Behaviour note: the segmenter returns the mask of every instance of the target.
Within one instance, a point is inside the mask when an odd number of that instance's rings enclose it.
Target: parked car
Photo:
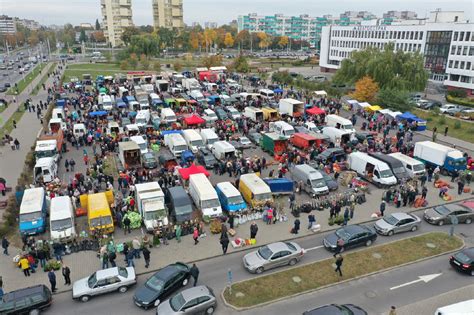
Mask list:
[[[8,89],[5,85],[1,85],[0,88],[0,92],[2,92],[2,93],[7,91]]]
[[[474,109],[470,108],[472,109],[464,109],[460,111],[460,118],[467,120],[474,120]]]
[[[438,101],[430,100],[428,100],[428,102],[421,105],[420,108],[427,110],[431,110],[435,108],[436,107],[441,107],[442,105],[442,103]]]
[[[368,313],[361,308],[352,304],[344,304],[340,305],[334,304],[330,304],[315,308],[315,309],[304,312],[303,315],[367,315]]]
[[[198,163],[203,166],[207,169],[211,169],[214,167],[214,163],[217,161],[214,156],[208,149],[204,148],[200,148],[197,157]]]
[[[447,114],[451,116],[453,116],[458,113],[459,113],[464,110],[469,109],[466,107],[456,105],[456,107],[447,109],[445,112],[445,114]]]
[[[216,107],[214,110],[217,116],[220,120],[226,120],[228,117],[227,113],[220,107]]]
[[[239,137],[239,142],[244,149],[250,148],[252,147],[252,143],[247,137],[243,136],[241,137]]]
[[[377,134],[376,132],[364,131],[360,132],[356,132],[355,134],[355,137],[359,143],[363,143],[365,139],[366,140],[374,140],[374,139]]]
[[[319,172],[322,174],[323,178],[326,183],[326,185],[329,189],[331,191],[337,190],[338,188],[338,183],[335,179],[330,176],[325,172]]]
[[[332,162],[333,158],[340,162],[344,160],[346,156],[346,154],[343,149],[339,148],[328,148],[317,156],[315,160],[319,163],[321,162],[325,163]]]
[[[91,276],[75,281],[73,285],[73,299],[78,299],[83,302],[87,302],[93,296],[100,295],[106,293],[117,291],[124,294],[128,289],[128,288],[136,283],[136,275],[133,267],[115,267],[96,271]]]
[[[466,248],[456,253],[452,256],[450,257],[449,261],[452,266],[459,271],[470,274],[472,276],[474,276],[474,247],[469,247],[471,248]]]
[[[446,104],[440,107],[440,113],[445,114],[446,114],[448,110],[456,109],[460,107],[459,105],[450,104]]]
[[[4,315],[39,314],[41,310],[48,308],[52,302],[52,295],[50,289],[44,285],[36,285],[5,293],[0,300],[0,314]]]
[[[158,162],[156,158],[152,152],[148,152],[142,155],[142,161],[143,167],[149,169],[153,169],[158,167]]]
[[[244,256],[243,261],[244,266],[249,272],[259,274],[266,270],[281,266],[289,265],[292,266],[296,264],[303,256],[305,252],[296,242],[276,242],[261,247],[257,250],[249,253]]]
[[[375,241],[377,237],[377,233],[371,228],[363,225],[349,225],[338,229],[334,232],[325,237],[323,241],[325,248],[331,251],[335,251],[337,246],[336,246],[338,239],[342,239],[344,242],[344,249],[366,245],[364,246],[369,246]]]
[[[467,202],[458,204],[450,204],[437,206],[433,208],[425,210],[424,214],[424,218],[428,223],[441,226],[445,224],[451,224],[451,216],[453,215],[457,218],[459,223],[464,223],[469,224],[473,222],[474,216],[473,207],[468,205],[474,203],[472,200],[471,202]]]
[[[213,314],[217,306],[217,300],[211,288],[202,285],[192,288],[186,289],[160,304],[157,309],[157,314],[162,315],[196,314]]]
[[[385,216],[379,220],[375,223],[374,228],[376,232],[382,235],[386,235],[390,236],[396,233],[410,231],[414,232],[419,228],[421,224],[421,220],[418,216],[411,214],[402,212],[398,212]]]
[[[248,137],[250,141],[256,145],[257,146],[259,146],[260,142],[260,140],[262,137],[263,136],[259,133],[255,132],[253,133],[249,133]]]
[[[182,287],[186,286],[188,284],[190,276],[190,268],[184,263],[176,262],[178,263],[171,264],[161,269],[148,279],[145,284],[136,290],[133,298],[136,305],[143,308],[147,309],[154,306],[157,306],[169,296]]]

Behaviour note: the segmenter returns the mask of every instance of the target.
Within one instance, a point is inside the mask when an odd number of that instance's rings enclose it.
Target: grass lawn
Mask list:
[[[318,288],[335,283],[385,269],[432,256],[448,251],[455,250],[461,247],[463,243],[458,237],[451,237],[447,234],[439,232],[433,232],[387,244],[366,249],[343,254],[344,260],[342,267],[343,277],[335,273],[333,265],[335,260],[331,258],[269,275],[259,277],[232,285],[232,296],[229,292],[229,288],[225,288],[224,295],[226,301],[236,307],[251,307],[256,305]],[[301,283],[294,282],[292,277],[300,277]],[[427,247],[427,243],[435,244],[435,248]],[[375,253],[380,254],[381,258],[374,258]]]
[[[40,90],[41,88],[42,90],[42,84],[46,82],[48,78],[48,72],[55,68],[56,64],[57,63],[53,63],[51,64],[50,64],[40,81],[34,89],[32,93],[32,95],[37,95]]]
[[[0,138],[4,138],[2,137],[6,134],[10,134],[10,133],[13,129],[13,120],[15,120],[18,126],[19,121],[25,112],[22,103],[19,107],[19,111],[15,111],[13,114],[4,125],[1,129],[0,127]]]
[[[46,64],[44,63],[40,63],[42,64],[37,65],[32,71],[26,74],[24,79],[21,79],[18,83],[18,94],[21,94],[24,90],[39,74],[41,70],[45,68]],[[12,95],[16,94],[15,93],[15,89],[14,84],[7,92],[7,94]]]
[[[429,112],[415,109],[413,112],[414,114],[423,119],[427,120],[427,129],[431,130],[435,127],[437,127],[438,132],[442,133],[447,125],[449,128],[448,135],[474,144],[474,123],[451,118],[447,115],[437,114],[431,111]]]
[[[67,70],[99,70],[118,71],[124,71],[122,70],[121,70],[119,64],[111,63],[85,63],[83,64],[72,64],[67,66]]]

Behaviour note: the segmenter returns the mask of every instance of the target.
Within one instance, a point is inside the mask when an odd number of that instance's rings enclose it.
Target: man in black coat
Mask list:
[[[194,282],[193,286],[196,286],[198,280],[199,274],[199,270],[197,266],[195,265],[197,264],[193,264],[190,270],[190,273],[194,280]]]
[[[256,221],[252,222],[252,223],[250,227],[250,237],[251,239],[255,239],[258,231],[258,227],[256,223],[254,222]]]
[[[63,265],[62,270],[62,274],[64,278],[65,282],[65,285],[71,285],[70,273],[70,268],[64,264]]]

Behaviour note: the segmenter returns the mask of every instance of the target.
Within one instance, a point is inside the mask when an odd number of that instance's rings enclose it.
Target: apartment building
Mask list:
[[[154,25],[155,29],[161,27],[172,29],[179,28],[184,28],[183,11],[183,0],[152,0],[153,16]]]
[[[0,34],[12,34],[16,33],[16,26],[14,18],[5,15],[1,15],[0,18]]]
[[[121,46],[123,43],[121,37],[124,28],[128,27],[133,26],[132,17],[132,0],[101,0],[101,9],[103,20],[104,34],[108,42],[114,47]]]
[[[395,43],[395,50],[401,50],[405,52],[420,52],[424,55],[425,67],[429,72],[431,80],[442,82],[450,89],[457,88],[466,89],[469,95],[474,95],[474,24],[463,21],[464,17],[462,12],[445,12],[437,11],[431,13],[429,19],[419,20],[407,20],[397,25],[382,25],[379,20],[371,21],[354,26],[347,26],[331,25],[323,27],[321,35],[320,64],[322,71],[333,72],[340,68],[342,60],[350,57],[352,52],[371,47],[382,49],[389,43]]]

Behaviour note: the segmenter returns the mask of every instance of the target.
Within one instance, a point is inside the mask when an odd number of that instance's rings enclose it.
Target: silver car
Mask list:
[[[396,233],[411,231],[415,231],[419,228],[421,224],[421,220],[418,216],[411,214],[400,212],[398,213],[394,213],[386,216],[376,222],[374,227],[377,233],[390,236]]]
[[[257,251],[250,252],[244,256],[243,261],[244,267],[250,272],[259,274],[266,270],[286,265],[294,265],[302,258],[305,253],[304,249],[294,242],[288,242],[277,242],[260,247]]]
[[[136,284],[136,275],[133,267],[115,267],[97,271],[90,276],[74,282],[73,287],[73,299],[78,299],[83,302],[87,302],[93,296],[99,295],[115,291],[119,291],[121,293],[125,293],[128,289],[129,286]]]
[[[212,289],[203,285],[184,290],[159,305],[156,311],[158,315],[199,314],[213,314],[217,305],[217,301],[213,292]]]

